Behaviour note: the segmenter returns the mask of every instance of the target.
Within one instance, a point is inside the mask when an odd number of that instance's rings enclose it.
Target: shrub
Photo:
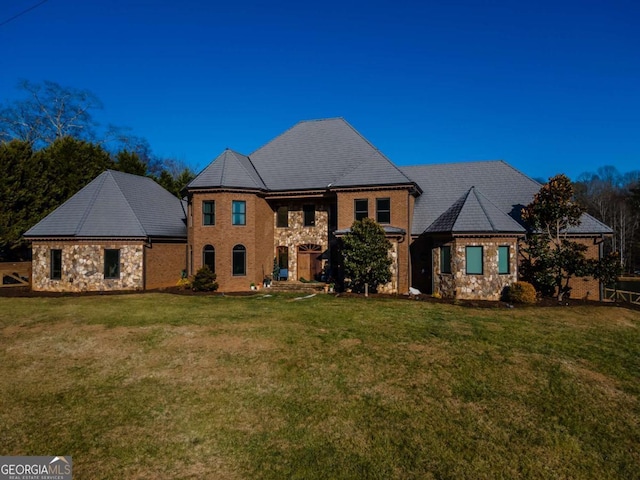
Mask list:
[[[536,291],[532,284],[523,281],[519,281],[506,288],[505,296],[507,301],[513,303],[517,303],[532,304],[536,302]]]
[[[363,293],[367,284],[370,292],[375,293],[378,287],[391,281],[391,268],[392,260],[389,256],[389,251],[393,245],[386,238],[384,228],[372,219],[364,218],[353,223],[349,232],[342,237],[342,254],[345,277],[351,280],[350,286],[354,292]]]
[[[196,273],[191,284],[194,291],[214,291],[218,289],[218,283],[215,281],[217,277],[215,273],[210,270],[208,266],[205,266],[200,269]]]

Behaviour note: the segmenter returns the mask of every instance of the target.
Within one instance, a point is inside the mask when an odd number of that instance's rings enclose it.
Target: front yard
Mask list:
[[[613,307],[482,309],[385,298],[345,298],[322,295],[298,301],[287,295],[239,297],[154,294],[44,298],[0,298],[0,455],[73,455],[75,479],[216,479],[351,478],[355,479],[640,478],[640,312]]]

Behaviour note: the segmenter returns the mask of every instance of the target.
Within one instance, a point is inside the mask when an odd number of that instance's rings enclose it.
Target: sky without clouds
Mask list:
[[[582,172],[613,164],[623,173],[640,167],[640,1],[520,1],[462,0],[456,1],[278,1],[48,0],[40,6],[1,26],[0,100],[11,100],[21,93],[14,87],[21,78],[37,83],[46,80],[93,92],[104,102],[103,122],[132,127],[134,134],[147,138],[156,154],[178,158],[199,172],[226,147],[248,154],[301,120],[342,116],[395,163],[405,165],[502,158],[531,177],[545,179],[561,171],[575,179]],[[1,0],[0,23],[34,5],[39,0]]]

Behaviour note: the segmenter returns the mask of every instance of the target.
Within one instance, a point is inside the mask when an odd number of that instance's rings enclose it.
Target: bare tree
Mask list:
[[[640,171],[633,171],[622,175],[614,166],[605,166],[600,168],[594,173],[585,173],[580,176],[576,185],[577,199],[586,207],[588,212],[604,223],[610,226],[614,231],[610,246],[611,250],[619,252],[621,264],[628,270],[633,268],[633,258],[639,254],[635,251],[639,248],[637,240],[640,227],[640,211],[631,203],[632,189],[639,184]]]
[[[0,139],[6,141],[14,139],[25,141],[37,147],[51,144],[55,139],[68,136],[84,140],[94,140],[98,124],[92,116],[92,111],[102,109],[102,104],[96,96],[87,90],[81,90],[70,87],[65,87],[55,82],[46,81],[41,84],[35,84],[23,79],[17,87],[27,94],[27,98],[4,105],[0,109]]]

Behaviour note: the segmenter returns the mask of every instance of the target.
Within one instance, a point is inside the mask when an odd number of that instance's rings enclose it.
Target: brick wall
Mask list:
[[[165,288],[175,286],[181,277],[182,270],[186,269],[186,242],[178,243],[167,243],[156,241],[149,246],[145,248],[145,289],[152,289]]]
[[[190,200],[190,224],[188,228],[188,244],[190,250],[188,256],[193,259],[189,263],[189,273],[194,274],[203,264],[203,248],[207,245],[212,245],[215,250],[215,268],[220,291],[248,291],[252,282],[259,286],[263,279],[263,267],[266,274],[271,273],[273,258],[273,211],[264,199],[255,194],[244,192],[214,192],[212,193],[194,193]],[[233,275],[232,266],[232,254],[234,245],[243,245],[246,249],[246,275]],[[233,200],[246,201],[246,225],[232,225],[232,204]],[[203,225],[202,201],[215,200],[215,225]]]
[[[411,283],[410,237],[411,231],[413,210],[415,199],[407,189],[390,189],[386,190],[338,192],[338,229],[346,229],[350,227],[355,219],[355,199],[368,199],[369,218],[376,219],[376,198],[389,198],[391,219],[389,225],[401,228],[407,232],[404,238],[395,242],[394,248],[391,254],[395,264],[393,268],[394,285],[386,285],[381,289],[386,292],[403,293],[407,292]]]
[[[600,293],[600,282],[590,277],[583,277],[581,278],[574,278],[570,280],[569,285],[572,289],[570,293],[570,297],[573,298],[593,300],[601,300]],[[582,238],[578,239],[572,239],[573,241],[587,246],[587,250],[584,256],[588,259],[599,259],[599,245],[596,243],[594,238]]]

